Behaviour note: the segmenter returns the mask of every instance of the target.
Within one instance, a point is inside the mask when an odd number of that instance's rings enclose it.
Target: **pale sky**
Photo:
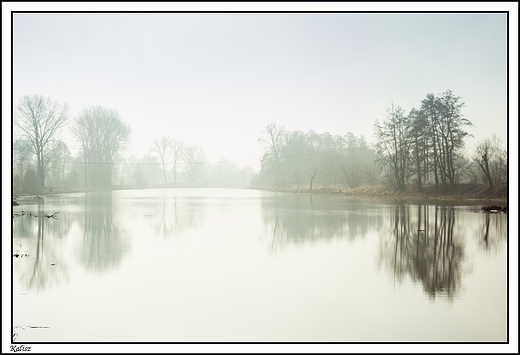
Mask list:
[[[468,149],[478,141],[496,134],[507,140],[507,15],[503,13],[279,13],[163,13],[16,13],[13,18],[13,97],[15,105],[23,95],[39,94],[70,105],[72,120],[86,107],[96,105],[117,110],[133,132],[127,154],[143,155],[151,146],[152,141],[164,135],[203,147],[210,162],[225,158],[257,167],[263,149],[257,140],[266,124],[274,122],[289,129],[343,135],[348,132],[364,136],[371,143],[374,139],[374,121],[385,119],[387,109],[393,104],[408,110],[420,107],[420,101],[429,93],[438,94],[450,89],[467,104],[461,113],[476,126],[468,130],[474,137],[467,140]],[[66,138],[72,152],[79,146]]]

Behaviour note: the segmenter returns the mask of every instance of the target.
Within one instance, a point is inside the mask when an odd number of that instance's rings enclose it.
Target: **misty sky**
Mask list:
[[[203,147],[210,162],[224,158],[240,161],[256,168],[263,149],[258,140],[266,123],[274,122],[289,129],[343,135],[349,132],[373,141],[373,122],[385,119],[387,109],[393,104],[404,108],[407,113],[429,93],[439,94],[449,88],[467,104],[462,113],[476,125],[469,130],[474,137],[467,140],[468,148],[493,134],[501,136],[505,144],[507,131],[507,14],[455,13],[370,13],[366,14],[344,13],[301,14],[263,13],[250,14],[101,13],[21,14],[14,14],[13,35],[13,97],[15,105],[21,96],[39,94],[70,105],[72,119],[84,108],[94,105],[115,109],[132,129],[131,146],[126,153],[141,156],[149,150],[152,140],[164,135]],[[79,146],[69,137],[64,137],[74,154]]]

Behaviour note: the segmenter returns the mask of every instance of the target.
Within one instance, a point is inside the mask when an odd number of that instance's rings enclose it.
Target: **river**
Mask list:
[[[506,342],[508,326],[508,222],[506,213],[485,213],[477,206],[422,205],[393,202],[377,202],[339,196],[281,193],[252,190],[215,189],[153,189],[58,195],[23,201],[13,208],[13,331],[18,342],[387,342]]]

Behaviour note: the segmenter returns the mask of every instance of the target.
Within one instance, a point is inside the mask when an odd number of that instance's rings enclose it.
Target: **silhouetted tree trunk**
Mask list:
[[[313,164],[309,173],[308,174],[308,175],[310,179],[310,190],[312,190],[313,186],[313,182],[314,180],[320,172],[321,170],[322,169],[318,166]]]

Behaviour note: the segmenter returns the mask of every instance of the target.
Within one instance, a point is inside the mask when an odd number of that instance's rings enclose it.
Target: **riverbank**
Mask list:
[[[185,188],[189,186],[181,184],[175,185],[171,184],[166,185],[149,185],[145,186],[129,185],[115,185],[111,187],[48,187],[44,188],[43,192],[39,193],[31,193],[20,191],[13,191],[13,199],[17,199],[36,198],[39,196],[44,196],[64,194],[81,193],[108,192],[112,191],[127,190],[147,189],[170,188]]]
[[[413,185],[407,186],[406,191],[398,191],[392,187],[383,185],[375,186],[361,186],[354,189],[342,186],[329,187],[316,187],[312,189],[292,187],[264,187],[250,187],[249,189],[263,190],[275,192],[298,193],[347,196],[356,198],[401,201],[405,201],[411,203],[427,203],[442,202],[443,204],[474,205],[479,204],[487,206],[494,205],[506,207],[508,204],[508,195],[507,188],[497,189],[491,189],[483,185],[479,185],[462,184],[454,187],[453,191],[440,191],[431,185],[425,185],[422,191],[418,191],[417,187]],[[36,199],[42,196],[76,193],[99,192],[122,190],[167,188],[185,188],[188,186],[168,186],[162,185],[141,187],[135,186],[124,186],[118,185],[111,188],[95,188],[87,187],[65,188],[46,188],[43,193],[39,194],[17,193],[13,194],[13,200]]]
[[[419,191],[416,186],[408,185],[406,191],[399,191],[389,186],[380,185],[378,186],[361,186],[356,188],[340,187],[317,187],[312,189],[291,187],[287,188],[263,188],[262,190],[277,192],[322,194],[347,196],[356,198],[386,200],[403,201],[411,203],[428,203],[441,202],[445,204],[470,205],[496,205],[506,207],[508,204],[508,194],[506,188],[500,189],[491,189],[487,186],[477,185],[462,184],[456,186],[450,191],[440,191],[431,185],[424,186],[423,191]]]

